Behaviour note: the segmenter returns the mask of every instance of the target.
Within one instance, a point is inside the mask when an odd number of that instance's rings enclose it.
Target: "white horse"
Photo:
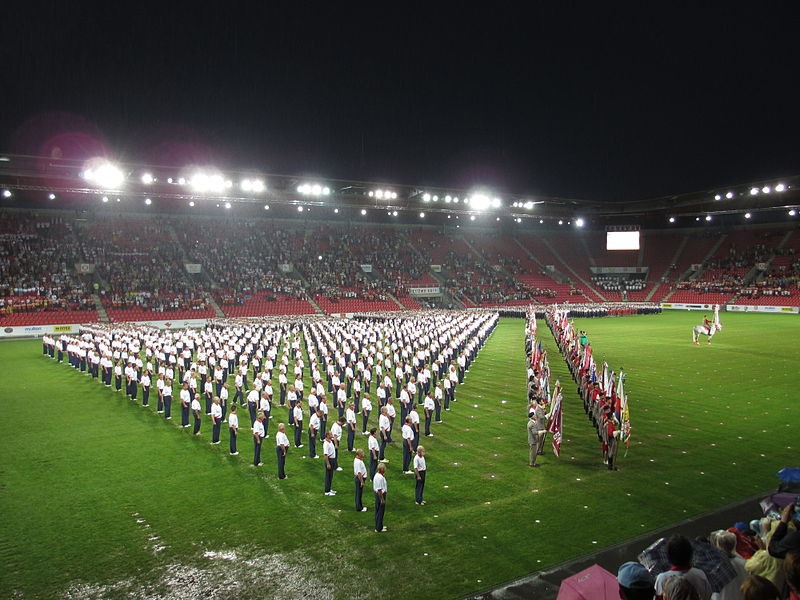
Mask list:
[[[695,345],[699,345],[699,335],[706,335],[708,339],[706,343],[711,344],[711,340],[717,331],[722,329],[722,323],[713,323],[709,326],[700,325],[693,327],[693,342]]]

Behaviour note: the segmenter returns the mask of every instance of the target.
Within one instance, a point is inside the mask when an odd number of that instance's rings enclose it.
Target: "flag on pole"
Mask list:
[[[554,454],[558,457],[560,453],[562,437],[563,421],[562,398],[560,382],[557,380],[554,391],[554,398],[550,414],[550,422],[547,430],[553,434],[552,443]]]
[[[621,408],[620,422],[621,424],[621,439],[624,443],[626,448],[626,453],[629,447],[631,434],[631,429],[629,407],[627,396],[624,391],[624,386],[625,374],[621,369],[619,376],[619,380],[617,393],[620,400]]]

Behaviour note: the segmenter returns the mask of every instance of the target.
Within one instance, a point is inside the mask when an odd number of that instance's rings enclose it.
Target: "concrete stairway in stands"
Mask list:
[[[407,310],[407,308],[392,294],[387,294],[390,299],[396,303],[401,310]]]
[[[542,237],[542,242],[546,245],[548,249],[572,275],[586,287],[590,291],[598,297],[604,302],[608,300],[588,282],[584,279],[568,264],[563,259],[555,248],[555,247],[550,244],[546,237]],[[597,301],[594,299],[590,298],[591,301]]]
[[[671,270],[672,265],[676,265],[689,240],[689,236],[684,236],[669,264],[666,269],[661,275],[657,284],[653,287],[648,295],[645,299],[646,302],[649,302],[661,286],[667,283],[665,280],[668,276]]]
[[[99,316],[100,321],[104,323],[109,323],[110,320],[98,294],[92,294],[92,299],[94,303]]]
[[[216,316],[222,318],[226,317],[224,313],[211,294],[207,294],[206,299],[208,303],[214,311]]]

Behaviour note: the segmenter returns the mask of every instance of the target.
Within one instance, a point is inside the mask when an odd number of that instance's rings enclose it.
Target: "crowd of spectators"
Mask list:
[[[738,523],[726,530],[718,530],[692,540],[682,535],[674,535],[670,539],[655,543],[665,545],[665,557],[669,564],[659,562],[661,552],[650,548],[640,555],[640,562],[627,562],[619,568],[617,578],[620,588],[620,597],[625,600],[800,600],[800,533],[796,519],[795,504],[791,503],[780,513],[746,523]]]

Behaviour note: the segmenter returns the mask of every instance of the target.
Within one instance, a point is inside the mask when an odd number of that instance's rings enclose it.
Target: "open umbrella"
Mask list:
[[[759,502],[765,516],[772,512],[780,513],[784,506],[796,501],[797,494],[788,492],[781,492],[768,496]]]
[[[784,468],[780,470],[777,474],[778,477],[784,481],[789,482],[800,482],[800,468]]]
[[[557,600],[619,600],[619,585],[615,576],[596,564],[563,580],[559,589]]]
[[[736,577],[736,572],[729,559],[714,546],[691,539],[693,550],[692,566],[701,570],[705,573],[714,592],[720,592],[725,586]],[[662,572],[669,570],[672,566],[667,556],[667,538],[660,538],[640,554],[638,558],[639,562],[655,577]]]

